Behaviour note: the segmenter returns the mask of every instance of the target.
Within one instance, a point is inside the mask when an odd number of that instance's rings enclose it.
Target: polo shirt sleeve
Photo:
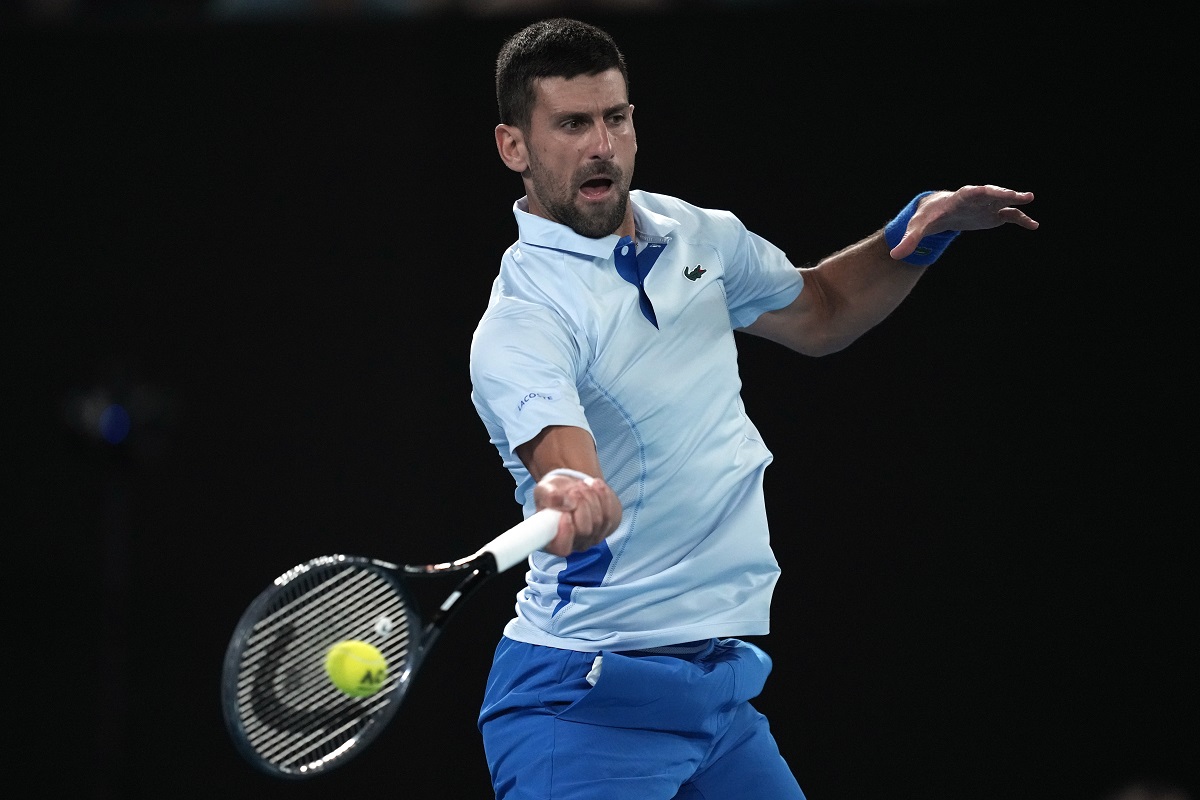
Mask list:
[[[733,218],[732,230],[729,235],[729,246],[723,248],[727,256],[725,281],[730,317],[735,328],[743,328],[753,323],[761,314],[788,306],[800,293],[804,284],[803,276],[793,265],[782,250],[762,237],[747,230],[740,222]]]
[[[515,459],[515,448],[531,440],[549,425],[570,425],[590,431],[578,394],[576,379],[582,366],[579,344],[564,320],[548,308],[520,299],[502,296],[485,316],[472,338],[470,365],[473,401],[495,444],[507,452],[508,459]]]

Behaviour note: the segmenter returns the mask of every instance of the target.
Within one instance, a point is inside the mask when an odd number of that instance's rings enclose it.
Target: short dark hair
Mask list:
[[[593,25],[569,18],[553,18],[531,24],[509,38],[502,47],[496,61],[496,91],[500,122],[524,129],[528,126],[536,98],[535,80],[549,77],[573,78],[582,75],[595,75],[614,68],[621,72],[628,92],[629,80],[625,59],[614,40],[608,33]]]

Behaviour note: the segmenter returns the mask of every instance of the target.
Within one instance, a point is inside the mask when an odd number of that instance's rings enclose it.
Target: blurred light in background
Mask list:
[[[371,19],[433,17],[441,16],[478,17],[620,14],[711,9],[749,10],[766,8],[811,7],[818,4],[893,5],[921,5],[932,0],[154,0],[19,0],[0,15],[0,19],[32,23],[51,24],[98,22],[172,23],[210,20],[220,22],[352,18]]]
[[[159,452],[175,422],[176,404],[172,394],[139,377],[131,377],[129,368],[121,366],[109,366],[103,372],[104,378],[70,390],[64,396],[61,407],[63,423],[74,436],[88,445],[145,459]]]
[[[131,429],[131,419],[127,410],[121,405],[116,402],[107,406],[101,413],[99,419],[99,430],[102,438],[110,444],[117,445],[125,440]]]

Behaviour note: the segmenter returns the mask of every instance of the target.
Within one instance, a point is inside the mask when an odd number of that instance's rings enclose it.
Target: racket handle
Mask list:
[[[525,559],[532,553],[548,544],[555,537],[561,512],[553,509],[545,509],[534,514],[498,536],[480,549],[476,555],[489,552],[496,561],[498,573],[503,572]]]

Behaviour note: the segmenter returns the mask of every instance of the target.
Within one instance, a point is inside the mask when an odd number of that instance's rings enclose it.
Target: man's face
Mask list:
[[[527,189],[530,213],[565,224],[578,234],[596,239],[615,233],[633,235],[633,219],[628,203],[636,150],[636,139],[625,82],[619,70],[613,69],[593,76],[583,75],[568,79],[559,77],[540,79],[536,82],[537,98],[528,128],[524,135],[526,162],[522,175]]]

